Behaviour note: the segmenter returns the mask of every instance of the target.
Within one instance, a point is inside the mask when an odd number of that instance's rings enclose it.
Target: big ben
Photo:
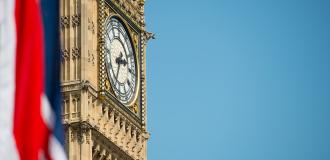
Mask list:
[[[62,57],[61,64],[61,82],[63,98],[62,106],[63,124],[64,124],[67,153],[70,160],[146,160],[147,146],[147,142],[149,135],[146,128],[146,42],[153,36],[145,30],[144,9],[144,0],[60,0],[61,52]]]

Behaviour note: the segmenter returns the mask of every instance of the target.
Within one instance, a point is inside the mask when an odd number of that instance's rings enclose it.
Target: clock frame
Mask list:
[[[125,14],[120,10],[116,9],[117,7],[112,3],[105,2],[104,7],[100,7],[98,27],[99,31],[99,51],[100,55],[99,64],[99,97],[103,100],[116,106],[121,108],[121,109],[126,112],[122,114],[128,114],[138,122],[141,123],[143,129],[145,126],[145,109],[146,103],[145,80],[144,76],[145,72],[144,53],[145,45],[146,41],[144,37],[144,29],[142,28],[134,22]],[[106,35],[106,25],[105,27],[106,18],[114,17],[119,20],[126,29],[128,35],[129,35],[135,55],[137,80],[135,97],[133,98],[134,100],[127,104],[122,103],[116,96],[107,75],[106,62],[105,63],[106,57],[105,41]]]
[[[135,51],[134,51],[131,38],[128,30],[124,25],[117,17],[113,16],[108,18],[105,23],[106,27],[105,50],[106,51],[105,56],[106,67],[108,76],[108,79],[110,82],[112,90],[115,94],[118,100],[126,106],[131,106],[134,102],[137,96],[138,85],[138,70]]]

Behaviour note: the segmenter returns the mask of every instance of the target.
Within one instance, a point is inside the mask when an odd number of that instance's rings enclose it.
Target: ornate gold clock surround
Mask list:
[[[98,47],[100,56],[99,63],[99,98],[109,103],[115,103],[114,105],[119,107],[127,112],[122,114],[132,113],[127,116],[131,116],[135,121],[139,122],[141,127],[145,129],[145,103],[146,105],[145,91],[146,85],[145,87],[144,64],[145,66],[144,57],[144,50],[146,41],[143,32],[145,32],[143,28],[135,22],[124,11],[120,10],[118,4],[109,1],[99,0],[99,14],[98,22],[99,34],[98,32],[99,45]],[[105,62],[105,20],[111,17],[115,17],[121,20],[121,21],[126,28],[129,35],[131,39],[133,49],[135,53],[136,62],[137,66],[137,92],[135,95],[135,101],[127,106],[123,105],[116,97],[108,79],[107,74]]]

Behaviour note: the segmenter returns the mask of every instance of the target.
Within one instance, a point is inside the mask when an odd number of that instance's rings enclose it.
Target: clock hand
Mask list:
[[[127,61],[124,59],[123,58],[122,63],[125,67],[127,65]]]
[[[120,64],[118,64],[118,67],[116,75],[116,79],[118,80],[118,77],[120,68]]]
[[[117,60],[115,60],[118,65],[118,69],[116,74],[116,78],[118,78],[120,68],[121,64],[125,67],[128,63],[126,60],[126,59],[123,58],[123,54],[124,53],[120,52],[120,56],[115,59]]]
[[[119,65],[123,62],[121,62],[122,60],[121,59],[123,55],[121,51],[120,54],[120,56],[116,58],[115,62],[118,64],[118,67],[116,75],[116,79],[118,79],[119,72],[120,68],[121,65]]]
[[[124,59],[118,59],[118,61],[116,62],[118,65],[123,64],[125,67],[127,65],[127,61]]]
[[[127,62],[124,58],[123,60],[123,56],[122,52],[120,52],[120,56],[115,59],[117,60],[115,60],[118,65],[123,64],[125,67],[127,64]]]
[[[120,65],[122,62],[121,63],[123,55],[121,51],[120,53],[120,56],[115,59],[117,60],[115,60],[118,65]]]

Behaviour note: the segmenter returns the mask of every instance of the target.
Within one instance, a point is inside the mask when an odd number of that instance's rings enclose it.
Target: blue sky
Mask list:
[[[150,41],[147,49],[148,111],[148,130],[152,133],[148,145],[148,160],[330,160],[330,0],[324,0],[173,0],[146,0],[146,18],[149,31],[156,33],[156,40]]]

